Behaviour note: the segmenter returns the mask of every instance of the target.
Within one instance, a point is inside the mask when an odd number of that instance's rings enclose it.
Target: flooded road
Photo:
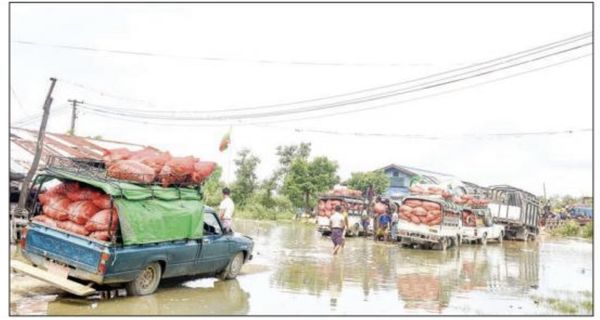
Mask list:
[[[313,315],[320,314],[471,314],[494,315],[523,314],[592,314],[592,242],[546,238],[534,243],[513,242],[489,243],[485,246],[465,245],[458,249],[452,248],[445,252],[414,250],[361,238],[348,238],[343,252],[337,256],[331,256],[331,241],[316,233],[314,225],[291,223],[236,221],[236,230],[252,237],[255,242],[254,259],[244,267],[237,280],[221,281],[213,278],[164,280],[156,294],[143,297],[117,297],[110,299],[91,298],[83,299],[68,295],[39,283],[19,288],[19,274],[11,278],[11,314],[87,315],[136,315],[287,314]]]

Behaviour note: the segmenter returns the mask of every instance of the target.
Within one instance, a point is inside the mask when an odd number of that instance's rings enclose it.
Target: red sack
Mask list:
[[[81,225],[85,225],[87,221],[99,211],[99,208],[94,205],[92,201],[85,200],[83,201],[79,201],[71,203],[68,208],[68,212],[69,220]]]
[[[104,151],[103,155],[103,159],[105,162],[107,166],[111,166],[114,162],[122,160],[126,160],[130,158],[131,156],[131,151],[125,148],[118,148],[114,149],[108,149]]]
[[[429,213],[428,214],[432,215],[436,217],[441,215],[441,210],[431,210],[427,212]]]
[[[159,150],[151,147],[147,147],[143,149],[132,153],[128,160],[136,160],[154,169],[156,174],[157,174],[161,171],[163,166],[170,160],[171,160],[171,156],[169,152],[162,152]]]
[[[69,191],[65,194],[70,200],[74,202],[76,201],[93,200],[93,199],[103,195],[103,193],[99,191],[89,188],[84,188],[86,187],[73,191]]]
[[[102,241],[106,241],[110,240],[110,237],[108,231],[98,231],[91,233],[89,236],[91,237]]]
[[[417,207],[413,209],[412,214],[413,214],[417,216],[422,217],[426,215],[427,214],[427,210],[422,207]]]
[[[44,215],[39,215],[37,216],[36,216],[31,220],[35,221],[40,222],[46,225],[54,227],[58,227],[57,226],[58,221],[51,218],[51,217]]]
[[[412,207],[405,205],[401,205],[399,209],[400,212],[403,213],[401,212],[407,213],[411,213],[413,209]]]
[[[184,176],[193,173],[196,160],[192,155],[187,157],[174,157],[165,164],[171,167],[172,173],[178,176]]]
[[[404,201],[404,204],[413,208],[415,208],[421,206],[422,206],[422,201],[418,200],[410,199]]]
[[[416,224],[420,224],[420,220],[419,217],[415,216],[416,215],[411,215],[410,217],[412,222]]]
[[[154,170],[154,169],[138,161],[132,160],[121,160],[116,162],[108,168],[107,173],[109,177],[136,182],[143,183],[148,183],[153,182],[156,176]]]
[[[46,192],[38,195],[38,199],[39,201],[42,205],[43,206],[47,204],[51,198],[51,195],[48,194],[48,192]]]
[[[42,207],[43,213],[49,217],[59,221],[64,221],[69,219],[68,210],[69,206],[71,202],[67,197],[56,196],[49,199],[48,203]]]
[[[212,174],[216,167],[216,163],[212,162],[199,161],[194,164],[194,170],[191,177],[193,183],[199,183],[203,181],[207,178]]]
[[[97,197],[93,198],[92,201],[94,204],[94,205],[100,209],[110,209],[112,206],[110,195],[102,194]]]
[[[427,225],[431,226],[440,224],[442,219],[442,217],[440,216],[428,222]]]
[[[86,230],[91,232],[98,231],[105,231],[109,230],[109,225],[111,217],[111,211],[112,213],[112,221],[111,230],[116,230],[119,221],[117,211],[113,209],[106,209],[100,211],[96,213],[89,219],[85,225]]]
[[[61,221],[57,223],[58,227],[67,231],[86,236],[90,233],[84,228],[84,226],[78,224],[71,221]]]
[[[402,211],[399,213],[399,217],[402,219],[409,221],[411,221],[411,215],[403,212]]]
[[[439,210],[441,209],[441,205],[437,203],[429,201],[423,201],[423,205],[422,203],[423,208],[424,208],[429,211],[430,210]]]
[[[373,209],[376,214],[382,214],[386,212],[387,210],[387,206],[384,204],[379,202],[375,203],[375,204]]]

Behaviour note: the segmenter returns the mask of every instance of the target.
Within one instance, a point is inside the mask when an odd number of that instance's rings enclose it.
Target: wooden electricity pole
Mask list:
[[[45,133],[47,123],[53,98],[51,96],[56,82],[56,78],[50,78],[51,84],[43,106],[43,115],[42,120],[38,134],[37,144],[33,160],[29,171],[22,184],[18,205],[15,213],[20,215],[24,212],[27,199],[29,195],[29,185],[37,169],[42,152]]]
[[[85,102],[74,99],[70,99],[67,101],[72,103],[72,108],[71,127],[69,133],[71,135],[75,135],[75,122],[77,118],[77,104],[82,104]]]

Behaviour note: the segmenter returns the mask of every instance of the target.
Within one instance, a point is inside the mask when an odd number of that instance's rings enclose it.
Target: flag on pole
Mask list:
[[[230,143],[231,128],[229,128],[228,132],[224,135],[220,143],[219,147],[219,151],[221,152],[225,151],[228,147]]]

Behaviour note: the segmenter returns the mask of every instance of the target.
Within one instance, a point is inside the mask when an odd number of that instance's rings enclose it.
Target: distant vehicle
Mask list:
[[[539,227],[541,212],[541,207],[540,202],[535,195],[523,190],[507,185],[497,185],[488,188],[488,197],[491,201],[488,206],[491,212],[494,223],[505,226],[505,239],[514,239],[526,241],[534,241],[539,233]]]
[[[466,208],[462,212],[462,241],[469,243],[475,242],[479,244],[485,244],[490,240],[494,240],[501,243],[504,237],[504,226],[502,225],[494,224],[489,208],[474,209]]]
[[[11,267],[79,295],[89,295],[96,291],[89,286],[94,283],[113,285],[125,284],[130,295],[148,295],[156,290],[161,279],[180,276],[202,274],[217,275],[223,279],[235,279],[240,272],[242,265],[252,258],[253,240],[246,236],[225,230],[213,209],[202,205],[200,191],[190,188],[159,188],[99,179],[61,170],[48,169],[36,177],[34,184],[40,191],[44,182],[73,181],[102,190],[111,197],[111,201],[118,210],[120,226],[108,242],[81,235],[38,221],[32,221],[23,229],[20,244],[23,254],[34,266],[12,261]],[[31,206],[33,215],[41,214],[40,205],[37,196]]]
[[[398,224],[398,233],[401,246],[409,246],[430,249],[445,250],[452,246],[460,246],[462,234],[461,229],[461,221],[460,216],[462,211],[462,207],[434,196],[407,196],[402,202],[403,205],[407,205],[408,201],[415,200],[423,202],[432,202],[438,204],[441,209],[439,220],[436,224],[418,223],[402,218],[402,212]]]
[[[347,236],[357,236],[367,234],[372,232],[372,221],[371,221],[369,230],[364,230],[361,218],[362,210],[367,206],[362,198],[342,195],[323,195],[319,197],[319,202],[334,201],[334,203],[340,203],[341,206],[346,206],[348,213],[348,227],[346,233]],[[330,220],[328,215],[317,215],[316,219],[317,227],[317,231],[324,236],[328,236],[331,232],[330,227]],[[314,212],[320,212],[317,207]]]
[[[593,216],[593,209],[592,207],[580,206],[575,206],[569,210],[569,213],[572,218],[592,218]]]

